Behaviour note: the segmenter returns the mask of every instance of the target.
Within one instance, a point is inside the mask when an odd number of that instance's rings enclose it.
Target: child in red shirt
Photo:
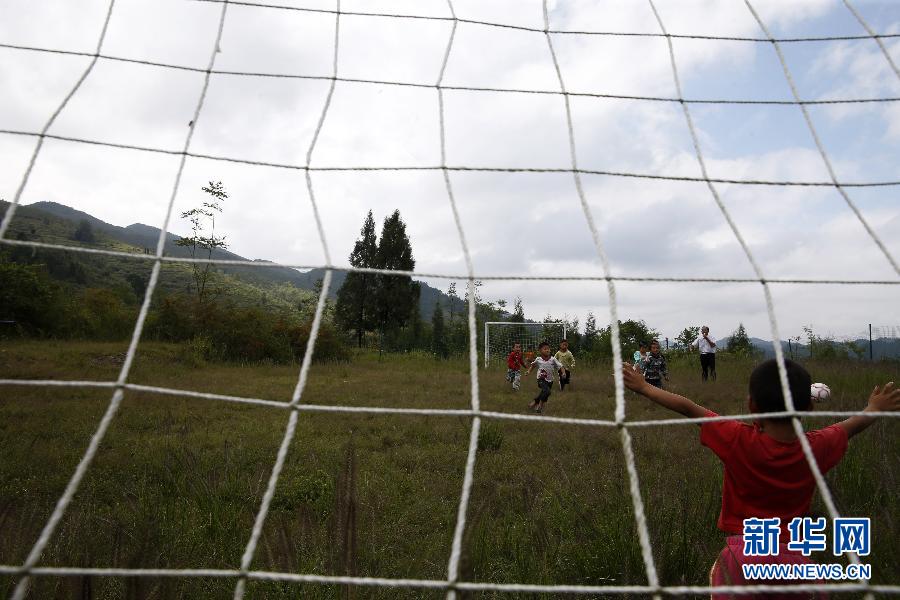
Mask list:
[[[722,461],[724,469],[721,511],[717,526],[728,535],[726,547],[722,550],[710,573],[710,585],[746,585],[740,564],[754,562],[805,563],[812,561],[799,552],[786,549],[787,543],[782,542],[777,556],[762,557],[745,556],[743,550],[743,519],[781,517],[782,540],[788,539],[787,526],[794,517],[807,516],[815,489],[815,482],[790,418],[764,418],[765,413],[786,411],[776,360],[769,360],[760,364],[751,374],[749,384],[749,411],[761,415],[753,424],[732,420],[701,423],[700,443],[711,449]],[[823,474],[835,466],[844,455],[849,438],[861,432],[874,422],[874,418],[859,415],[822,429],[807,432],[806,436],[820,470]],[[690,418],[713,417],[718,415],[681,396],[652,386],[627,363],[623,367],[623,376],[626,387],[660,405]],[[790,390],[796,410],[811,410],[809,391],[811,379],[807,371],[796,362],[785,360]],[[876,387],[870,396],[865,412],[900,411],[900,390],[890,382],[882,388]],[[751,598],[792,598],[796,600],[807,596],[795,594],[745,595]],[[802,582],[773,580],[759,583],[779,584]],[[731,597],[726,594],[713,594],[713,599]]]
[[[506,377],[507,381],[511,383],[513,391],[518,391],[520,388],[521,378],[520,369],[525,366],[520,343],[515,342],[512,349],[507,358],[508,371]]]

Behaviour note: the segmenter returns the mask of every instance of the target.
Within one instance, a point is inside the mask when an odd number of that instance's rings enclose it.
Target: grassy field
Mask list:
[[[76,496],[43,557],[43,565],[199,568],[237,568],[289,416],[279,409],[129,392]],[[463,418],[303,413],[252,568],[257,569],[383,577],[444,578],[459,498],[471,419]],[[483,428],[464,542],[461,578],[472,581],[591,584],[646,584],[618,434],[615,429],[486,419]],[[0,388],[0,564],[21,564],[67,482],[110,398],[108,390],[11,387]],[[700,446],[696,425],[633,429],[635,450],[657,568],[663,584],[705,584],[709,566],[724,543],[716,526],[722,473],[713,454]],[[314,365],[304,397],[305,402],[352,405],[468,408],[469,377],[465,360],[436,362],[428,357],[361,356],[349,364]],[[900,487],[900,430],[894,420],[878,423],[853,442],[843,462],[828,477],[842,514],[873,517],[873,581],[900,582],[898,491]],[[131,382],[285,401],[290,398],[298,372],[297,366],[181,365],[174,346],[142,343]],[[112,343],[0,342],[0,378],[115,379],[126,346]],[[231,579],[41,578],[35,580],[34,598],[229,598],[234,584]],[[743,413],[750,362],[722,360],[716,385],[701,385],[694,363],[673,364],[672,388],[721,413]],[[815,380],[828,382],[835,394],[828,408],[860,409],[874,384],[900,379],[898,363],[808,364]],[[613,382],[606,369],[578,365],[572,391],[553,392],[547,415],[613,418]],[[252,582],[248,597],[440,598],[441,593]],[[530,377],[517,395],[505,386],[503,368],[480,371],[482,408],[522,414],[536,387]],[[627,396],[628,419],[666,418],[671,416],[640,398]],[[0,594],[6,597],[15,581],[0,577]],[[824,512],[818,498],[813,510]]]

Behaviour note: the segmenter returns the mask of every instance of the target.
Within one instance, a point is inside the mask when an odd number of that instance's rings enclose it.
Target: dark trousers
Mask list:
[[[715,353],[700,353],[700,360],[702,371],[702,380],[707,381],[710,375],[715,382],[716,378]]]
[[[569,369],[563,369],[563,374],[560,378],[560,390],[562,391],[567,384],[570,384],[570,380],[571,376]]]
[[[659,378],[654,378],[650,379],[646,379],[646,382],[658,388],[663,388],[662,384],[662,380]]]
[[[539,394],[534,398],[534,403],[541,403],[546,402],[551,394],[552,388],[552,382],[544,380],[539,380],[538,383],[540,390]]]

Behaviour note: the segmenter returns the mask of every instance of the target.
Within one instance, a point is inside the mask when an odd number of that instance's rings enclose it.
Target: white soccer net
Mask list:
[[[537,356],[539,352],[538,347],[540,343],[545,341],[550,344],[552,353],[556,351],[561,341],[567,337],[566,324],[554,322],[526,323],[496,322],[486,322],[484,326],[484,364],[485,368],[503,363],[516,342],[522,345],[522,352],[526,355]]]
[[[806,106],[811,102],[801,99],[781,50],[781,44],[867,38],[876,42],[899,80],[900,74],[882,40],[899,34],[876,34],[847,0],[844,4],[868,35],[775,39],[748,0],[744,2],[764,35],[753,38],[669,34],[652,0],[647,0],[655,16],[657,33],[572,32],[552,30],[544,0],[544,25],[541,29],[458,18],[451,0],[445,17],[354,12],[355,16],[447,22],[451,25],[443,60],[433,86],[392,81],[354,80],[339,76],[341,6],[338,0],[335,9],[317,9],[213,0],[199,0],[221,4],[217,31],[206,70],[103,54],[103,47],[116,0],[110,0],[94,53],[0,44],[9,50],[91,56],[91,60],[64,100],[57,106],[40,131],[0,130],[1,134],[32,137],[36,144],[11,204],[0,224],[0,244],[48,248],[74,252],[88,252],[152,261],[153,269],[124,363],[116,381],[0,380],[0,386],[60,386],[110,389],[111,401],[53,512],[21,565],[0,565],[0,573],[20,577],[12,598],[25,600],[33,577],[82,575],[118,577],[222,577],[235,581],[234,598],[243,598],[247,580],[444,590],[453,599],[458,591],[478,591],[559,594],[707,595],[713,592],[741,594],[785,589],[778,586],[662,586],[657,575],[632,446],[630,428],[694,424],[708,419],[627,421],[621,372],[616,281],[714,282],[759,285],[765,300],[773,340],[780,340],[770,288],[777,284],[888,285],[900,284],[900,266],[847,193],[848,184],[838,181]],[[129,377],[163,262],[211,262],[163,256],[164,242],[186,159],[200,155],[191,152],[191,141],[205,102],[211,76],[222,74],[215,65],[229,4],[333,15],[334,25],[330,85],[303,165],[267,165],[304,172],[325,259],[325,265],[279,265],[300,268],[320,267],[326,269],[308,344],[290,403],[130,384]],[[313,182],[315,149],[337,83],[346,81],[376,85],[402,85],[433,88],[440,117],[439,140],[441,165],[426,168],[442,173],[467,267],[466,274],[427,274],[431,277],[468,280],[469,290],[468,310],[471,407],[467,410],[429,410],[386,407],[354,407],[303,404],[302,400],[333,271],[354,269],[333,266],[316,203]],[[95,567],[39,566],[41,557],[81,483],[121,405],[125,390],[267,406],[288,412],[282,440],[240,564],[231,569],[134,569]],[[548,417],[481,411],[479,397],[474,290],[476,275],[455,201],[451,174],[471,170],[503,172],[570,172],[603,271],[593,276],[536,276],[480,277],[476,279],[605,281],[607,286],[616,406],[614,420]],[[456,523],[448,560],[446,578],[438,580],[355,577],[250,570],[263,527],[301,413],[308,411],[433,415],[471,418],[471,429]],[[613,428],[619,431],[647,584],[623,586],[540,585],[460,581],[459,567],[482,418],[522,420]],[[579,169],[574,129],[568,93],[557,59],[553,38],[560,35],[627,35],[666,39],[677,96],[672,98],[579,94],[632,101],[675,103],[682,107],[702,176],[692,177]],[[710,178],[692,121],[691,106],[697,102],[724,104],[746,102],[739,100],[689,100],[682,96],[672,37],[713,40],[733,40],[770,45],[776,53],[794,100],[776,102],[795,105],[801,112],[830,176],[826,181],[808,182]],[[453,90],[486,93],[528,93],[555,94],[564,103],[571,162],[569,168],[539,168],[455,166],[447,164],[443,77],[459,24],[515,29],[543,38],[559,82],[559,91],[519,90],[454,86]],[[155,254],[143,255],[5,238],[42,148],[47,139],[179,156],[179,164]],[[640,277],[616,276],[611,271],[599,230],[590,211],[580,178],[587,173],[604,176],[703,182],[754,271],[753,278]],[[781,279],[766,277],[718,193],[719,183],[743,185],[817,186],[835,189],[881,251],[898,277],[889,280]],[[204,80],[182,147],[165,150],[51,134],[50,128],[100,60],[196,72]],[[809,415],[795,411],[788,387],[781,344],[774,342],[787,409],[783,414],[791,418],[831,520],[839,516],[833,497],[816,462],[799,420]],[[818,591],[900,594],[900,585],[875,586],[863,580],[834,584],[790,585],[789,592]],[[230,76],[317,78],[322,76],[229,72]],[[224,156],[203,156],[207,159],[252,165],[260,163]],[[897,99],[854,99],[823,102],[831,104],[892,101]],[[243,266],[266,268],[274,263],[230,261]],[[852,183],[852,187],[896,185],[900,182]],[[849,416],[859,412],[815,412],[817,416]],[[871,416],[898,417],[898,413],[866,413]],[[403,171],[404,167],[389,167],[382,170]],[[366,167],[346,167],[349,172]],[[752,419],[752,414],[733,418]]]

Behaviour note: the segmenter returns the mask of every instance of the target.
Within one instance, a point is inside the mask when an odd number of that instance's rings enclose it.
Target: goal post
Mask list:
[[[513,343],[518,342],[522,345],[523,353],[533,352],[536,356],[538,352],[538,345],[543,341],[547,341],[553,349],[557,348],[560,341],[566,338],[567,332],[566,324],[561,322],[495,322],[484,322],[484,368],[488,367],[492,360],[501,361],[511,351]]]

